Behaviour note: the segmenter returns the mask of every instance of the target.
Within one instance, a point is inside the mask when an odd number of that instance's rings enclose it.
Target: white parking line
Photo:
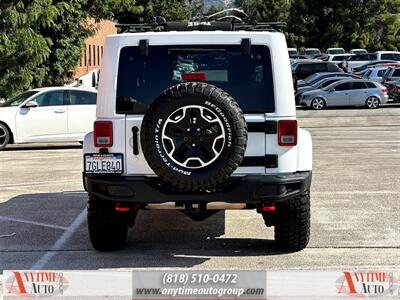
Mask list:
[[[46,186],[51,185],[55,183],[79,183],[82,181],[80,180],[47,180],[49,181],[40,182],[22,183],[10,184],[0,185],[0,189],[1,188],[24,186],[41,186],[39,185]]]
[[[77,229],[81,226],[85,219],[86,215],[86,209],[84,209],[75,219],[65,231],[61,236],[54,244],[50,249],[50,250],[43,255],[30,269],[34,270],[38,270],[43,269],[46,265],[57,253],[57,251],[61,250],[65,243],[70,239]]]
[[[13,218],[2,216],[0,216],[0,220],[16,222],[21,223],[29,224],[34,225],[51,228],[65,230],[67,230],[67,227],[56,225],[49,224],[45,223],[38,222],[25,220],[21,219]]]
[[[317,192],[319,191],[315,191],[311,193],[314,194],[326,195],[335,194],[344,194],[342,195],[351,194],[363,194],[361,195],[368,194],[387,194],[391,195],[393,194],[397,195],[399,193],[395,191],[325,191]]]

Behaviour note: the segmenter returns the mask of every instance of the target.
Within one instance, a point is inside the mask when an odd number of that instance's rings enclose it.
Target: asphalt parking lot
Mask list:
[[[391,105],[374,111],[362,109],[330,110],[317,112],[299,110],[299,121],[301,126],[309,129],[313,135],[314,149],[314,164],[312,194],[312,233],[309,247],[299,253],[284,253],[274,249],[273,229],[265,227],[261,217],[254,211],[232,211],[220,212],[203,222],[194,222],[181,213],[173,211],[140,211],[134,230],[130,231],[128,246],[120,252],[100,253],[92,249],[86,232],[85,207],[86,195],[81,184],[82,150],[80,144],[12,146],[0,153],[0,269],[107,269],[155,268],[240,269],[336,269],[357,268],[392,269],[400,267],[400,106]]]

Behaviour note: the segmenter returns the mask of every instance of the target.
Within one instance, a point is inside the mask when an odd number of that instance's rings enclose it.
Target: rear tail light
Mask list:
[[[275,203],[270,203],[272,204],[265,205],[261,207],[261,210],[264,212],[274,212],[276,209]]]
[[[387,93],[388,91],[388,89],[386,88],[381,88],[381,92],[383,93]]]
[[[119,202],[117,202],[115,208],[116,211],[121,212],[127,212],[131,209],[130,208],[129,206],[124,206]]]
[[[186,73],[182,74],[182,80],[187,81],[202,81],[206,80],[207,76],[207,74],[203,72],[197,72],[193,73]]]
[[[278,124],[278,144],[281,146],[295,146],[297,145],[298,125],[296,120],[280,120]]]
[[[96,121],[94,124],[94,143],[96,147],[112,147],[113,143],[113,129],[112,122],[108,121]]]

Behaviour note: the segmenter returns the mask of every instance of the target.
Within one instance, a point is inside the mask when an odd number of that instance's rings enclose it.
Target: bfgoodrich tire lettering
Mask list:
[[[174,187],[188,191],[199,191],[212,189],[227,179],[240,164],[243,158],[247,142],[247,127],[243,114],[238,105],[232,97],[221,89],[209,84],[197,82],[190,82],[176,85],[163,92],[152,104],[143,119],[141,133],[141,143],[144,155],[150,167],[163,181]]]

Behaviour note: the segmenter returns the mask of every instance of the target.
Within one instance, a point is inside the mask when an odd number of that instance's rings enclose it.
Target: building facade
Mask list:
[[[94,25],[97,29],[94,35],[89,37],[85,41],[85,49],[82,55],[77,68],[75,69],[74,76],[75,79],[80,77],[94,70],[100,69],[102,61],[102,56],[104,48],[105,40],[107,35],[118,33],[114,22],[107,20],[101,20],[100,22],[96,22],[90,19],[89,24]]]

